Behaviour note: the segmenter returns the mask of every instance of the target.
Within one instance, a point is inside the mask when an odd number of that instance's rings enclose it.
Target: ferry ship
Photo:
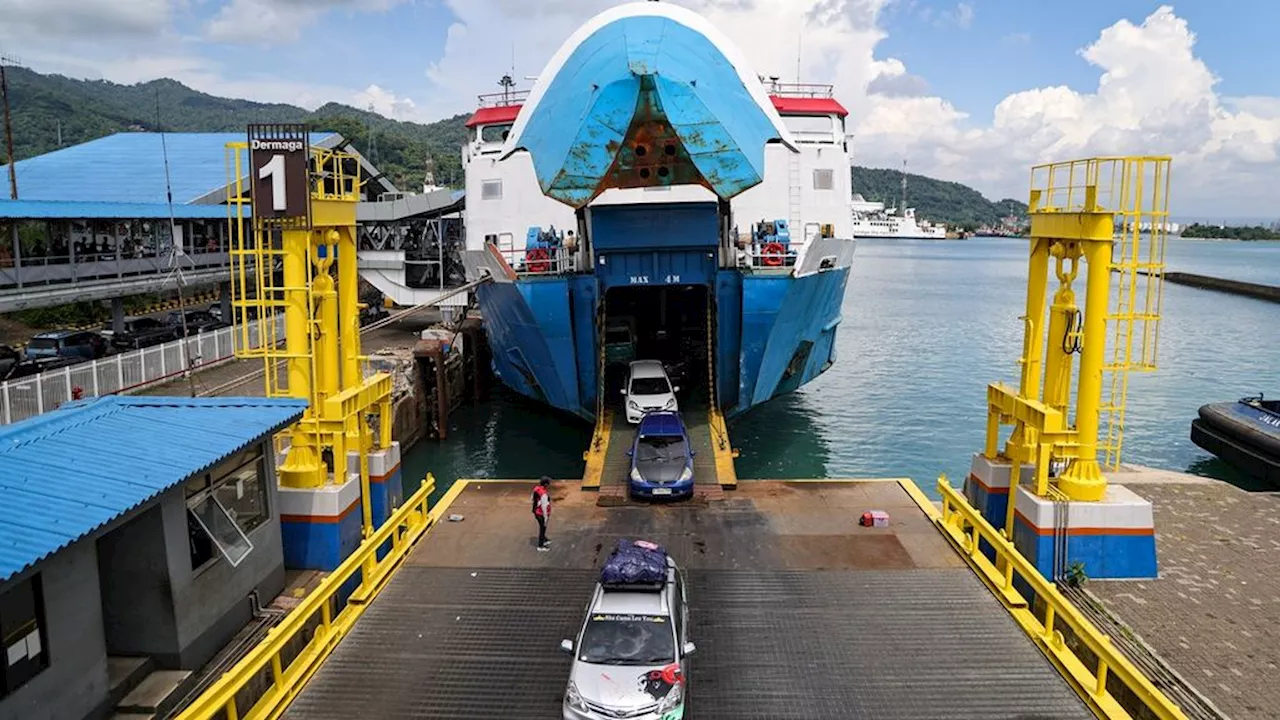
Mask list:
[[[861,195],[855,194],[851,203],[853,215],[852,230],[855,237],[895,238],[900,239],[947,239],[946,227],[942,225],[935,225],[927,220],[916,220],[915,208],[904,208],[902,215],[898,215],[894,209],[887,210],[882,202],[865,201]]]
[[[738,48],[700,15],[672,4],[645,2],[618,6],[593,18],[564,43],[528,92],[515,91],[510,77],[502,79],[503,93],[483,96],[467,124],[470,135],[463,152],[466,188],[466,263],[469,279],[492,278],[475,289],[487,329],[497,377],[515,392],[588,420],[595,420],[618,393],[617,381],[627,359],[660,359],[688,398],[731,417],[810,382],[833,364],[842,302],[854,251],[846,115],[829,85],[789,84],[755,74]]]

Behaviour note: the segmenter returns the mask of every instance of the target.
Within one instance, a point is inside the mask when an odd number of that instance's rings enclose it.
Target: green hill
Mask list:
[[[315,128],[340,132],[401,188],[412,189],[420,184],[428,155],[434,159],[439,183],[459,187],[463,184],[459,152],[466,139],[465,114],[428,124],[396,121],[346,105],[331,102],[313,111],[286,104],[270,104],[210,96],[168,78],[132,85],[41,74],[12,66],[8,70],[16,156],[20,159],[56,150],[60,128],[62,145],[72,145],[121,131],[242,131],[247,124],[259,122],[308,122]],[[995,223],[1012,209],[1017,215],[1025,215],[1026,204],[1016,201],[991,202],[967,185],[908,174],[908,200],[922,218],[964,226]],[[892,207],[899,204],[901,174],[895,170],[856,167],[852,168],[853,191]]]
[[[462,185],[460,149],[465,139],[465,114],[431,124],[394,121],[344,104],[330,103],[312,112],[289,104],[269,104],[217,97],[196,91],[168,78],[130,86],[104,81],[79,80],[57,75],[43,75],[24,68],[11,67],[7,69],[16,157],[21,159],[58,149],[59,129],[64,147],[123,131],[243,131],[247,124],[262,122],[306,122],[317,128],[340,132],[363,153],[372,154],[371,161],[404,189],[420,186],[427,156],[434,157],[439,183]]]
[[[1018,218],[1026,215],[1027,205],[1023,202],[1007,198],[993,203],[976,190],[961,184],[907,173],[907,205],[915,208],[918,217],[951,225],[974,227],[985,224],[995,224],[1012,211]],[[866,200],[884,202],[887,208],[901,205],[901,186],[902,172],[898,170],[868,168],[853,166],[852,171],[852,192],[861,194]]]

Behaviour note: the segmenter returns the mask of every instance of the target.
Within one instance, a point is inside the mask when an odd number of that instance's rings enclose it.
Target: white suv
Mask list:
[[[647,586],[609,588],[598,582],[588,607],[585,620],[576,640],[562,640],[561,649],[575,656],[564,698],[563,720],[658,720],[682,717],[687,694],[688,658],[696,649],[688,637],[688,615],[682,573],[673,561],[667,556],[667,581],[657,587]]]
[[[679,387],[673,387],[661,362],[654,360],[639,360],[630,363],[627,384],[621,392],[626,398],[626,416],[628,423],[637,424],[645,413],[655,411],[679,411],[675,394],[679,391]]]

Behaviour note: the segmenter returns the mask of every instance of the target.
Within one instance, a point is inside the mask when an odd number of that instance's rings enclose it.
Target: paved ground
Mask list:
[[[593,494],[568,483],[553,487],[552,552],[535,553],[536,528],[528,512],[529,483],[503,482],[471,484],[449,510],[465,519],[435,527],[288,710],[286,717],[309,720],[356,717],[458,719],[557,718],[571,658],[558,651],[559,639],[576,635],[599,566],[619,537],[644,537],[663,543],[688,571],[691,639],[699,646],[689,665],[689,716],[712,720],[824,720],[828,718],[1023,720],[1091,717],[1079,700],[896,483],[802,483],[757,481],[720,494],[718,500],[663,506],[600,507]],[[861,528],[855,518],[868,507],[885,508],[893,518],[889,528]]]
[[[260,396],[264,394],[263,360],[257,358],[232,361],[194,373],[191,383],[197,396],[225,395]],[[407,346],[412,347],[418,339],[418,333],[426,324],[422,322],[410,319],[364,333],[361,341],[362,351],[367,354],[385,347]],[[190,395],[188,379],[178,378],[169,382],[146,388],[136,394],[157,396],[174,395]]]
[[[1280,584],[1280,493],[1247,493],[1224,482],[1195,479],[1185,482],[1160,482],[1137,485],[1132,489],[1154,502],[1160,578],[1154,581],[1090,582],[1085,586],[1186,680],[1233,720],[1273,718],[1280,716]]]

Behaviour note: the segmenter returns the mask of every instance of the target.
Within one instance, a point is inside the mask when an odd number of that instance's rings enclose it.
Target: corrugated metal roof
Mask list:
[[[55,411],[0,429],[0,583],[16,574],[263,437],[296,421],[306,408],[306,401],[292,399],[145,397],[111,396],[65,405]]]
[[[27,219],[166,219],[171,216],[168,204],[145,203],[90,202],[72,201],[9,200],[0,199],[0,218]],[[174,204],[173,215],[176,219],[223,219],[228,217],[229,209],[224,205],[194,205]]]
[[[67,200],[124,203],[166,203],[164,156],[160,133],[131,132],[116,134],[17,162],[16,167],[20,200]],[[174,203],[185,204],[227,184],[225,143],[246,140],[245,132],[233,133],[164,133],[164,141],[167,151]],[[311,133],[313,143],[329,137],[334,133]]]

